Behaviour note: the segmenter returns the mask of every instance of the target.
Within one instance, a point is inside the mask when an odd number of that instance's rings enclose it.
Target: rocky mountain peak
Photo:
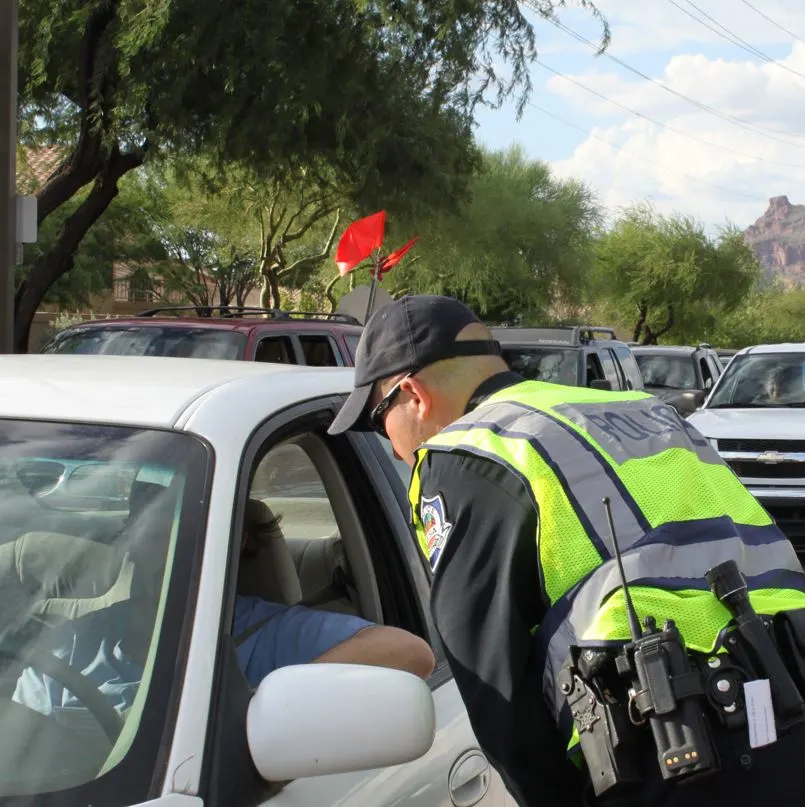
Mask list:
[[[744,235],[747,244],[752,247],[764,267],[769,278],[780,278],[788,287],[805,285],[805,205],[793,205],[785,194],[770,198],[768,208],[756,222],[745,230]]]

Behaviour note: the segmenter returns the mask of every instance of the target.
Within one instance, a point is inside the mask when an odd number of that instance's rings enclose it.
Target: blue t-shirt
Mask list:
[[[267,602],[255,597],[236,597],[233,636],[237,637],[258,621],[271,617],[267,623],[236,650],[240,665],[250,685],[256,687],[264,677],[278,667],[311,662],[321,655],[372,624],[358,617],[309,609],[301,606],[284,606]],[[132,706],[143,672],[125,653],[125,643],[119,638],[126,635],[130,608],[123,602],[63,624],[45,634],[41,645],[80,672],[105,695],[116,709],[122,711]],[[24,670],[18,680],[13,699],[44,714],[50,714],[55,709],[83,707],[82,702],[56,681],[29,667]]]

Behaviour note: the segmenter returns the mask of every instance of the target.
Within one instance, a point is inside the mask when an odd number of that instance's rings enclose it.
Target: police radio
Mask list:
[[[658,629],[654,616],[646,616],[641,627],[631,597],[615,532],[609,498],[604,498],[603,502],[616,561],[622,585],[632,640],[616,658],[616,668],[629,687],[628,713],[633,725],[640,726],[648,722],[655,742],[662,779],[671,780],[717,770],[718,766],[708,726],[703,714],[705,704],[700,672],[689,656],[682,636],[672,620],[665,620],[662,630]]]
[[[644,753],[640,735],[647,726],[653,735],[661,775],[664,780],[680,780],[719,769],[708,723],[702,713],[706,705],[701,671],[689,656],[682,636],[672,620],[666,620],[660,631],[653,616],[646,616],[641,626],[630,592],[616,535],[609,498],[603,501],[623,593],[631,639],[614,658],[615,677],[627,690],[627,702],[611,693],[616,689],[606,680],[613,660],[612,650],[572,647],[568,664],[560,672],[559,685],[567,699],[596,797],[610,790],[621,790],[645,782]]]

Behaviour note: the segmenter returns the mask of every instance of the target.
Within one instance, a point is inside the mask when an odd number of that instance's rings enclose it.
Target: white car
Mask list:
[[[805,560],[805,343],[784,343],[752,346],[738,351],[731,359],[701,408],[691,414],[688,420],[714,447],[747,487],[772,515]]]
[[[128,357],[28,355],[0,357],[0,584],[4,627],[0,636],[0,799],[48,794],[46,804],[206,806],[269,805],[273,807],[449,807],[516,805],[479,748],[428,615],[429,576],[406,522],[405,473],[374,434],[329,438],[324,429],[352,385],[352,371],[241,362]],[[231,633],[235,592],[289,604],[323,590],[332,594],[322,606],[408,629],[431,640],[438,666],[427,683],[403,671],[350,665],[311,664],[277,669],[252,694],[238,666]],[[114,690],[101,692],[87,678],[98,658],[81,658],[78,648],[54,657],[55,638],[66,627],[124,636],[123,648],[110,639],[101,651],[113,666],[133,658],[143,672],[135,696],[121,711],[109,705]],[[285,540],[267,544],[249,561],[239,561],[244,510],[249,499],[260,499],[281,515]],[[29,673],[56,693],[57,706],[42,711],[32,706]]]

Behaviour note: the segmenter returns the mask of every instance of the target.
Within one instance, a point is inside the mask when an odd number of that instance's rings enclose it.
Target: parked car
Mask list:
[[[404,467],[374,434],[329,437],[325,429],[353,384],[353,372],[245,362],[109,356],[0,356],[0,582],[3,592],[0,797],[27,802],[40,796],[55,804],[156,805],[223,807],[263,804],[271,807],[397,805],[401,807],[516,806],[481,752],[428,614],[429,571],[408,527]],[[275,670],[252,693],[238,666],[231,630],[236,592],[287,604],[329,590],[324,607],[407,629],[431,641],[438,665],[427,683],[401,670],[312,663]],[[135,609],[123,646],[144,672],[132,705],[119,714],[79,667],[70,667],[47,652],[49,634],[63,621],[115,610],[118,617]],[[31,666],[71,690],[76,702],[43,715],[12,699],[18,674]],[[281,517],[285,539],[264,544],[254,557],[239,558],[244,512],[250,500],[263,501]]]
[[[752,493],[758,498],[795,545],[801,558],[805,559],[805,343],[761,345],[742,349],[732,359],[702,407],[688,419],[713,445]]]
[[[643,379],[628,344],[617,340],[613,329],[593,326],[573,326],[548,328],[492,327],[491,331],[501,345],[503,357],[512,369],[531,380],[538,380],[575,386],[587,386],[599,389],[624,390],[643,390]],[[599,340],[596,335],[607,337]]]
[[[672,406],[683,416],[688,416],[700,406],[718,378],[723,371],[723,367],[715,351],[707,344],[701,344],[695,347],[685,346],[645,346],[633,347],[632,351],[640,368],[646,390]]]
[[[182,357],[237,360],[319,366],[352,366],[362,327],[358,319],[342,314],[285,311],[257,308],[222,309],[185,306],[169,306],[148,310],[129,318],[94,320],[75,325],[61,331],[41,349],[43,353],[97,354]]]

